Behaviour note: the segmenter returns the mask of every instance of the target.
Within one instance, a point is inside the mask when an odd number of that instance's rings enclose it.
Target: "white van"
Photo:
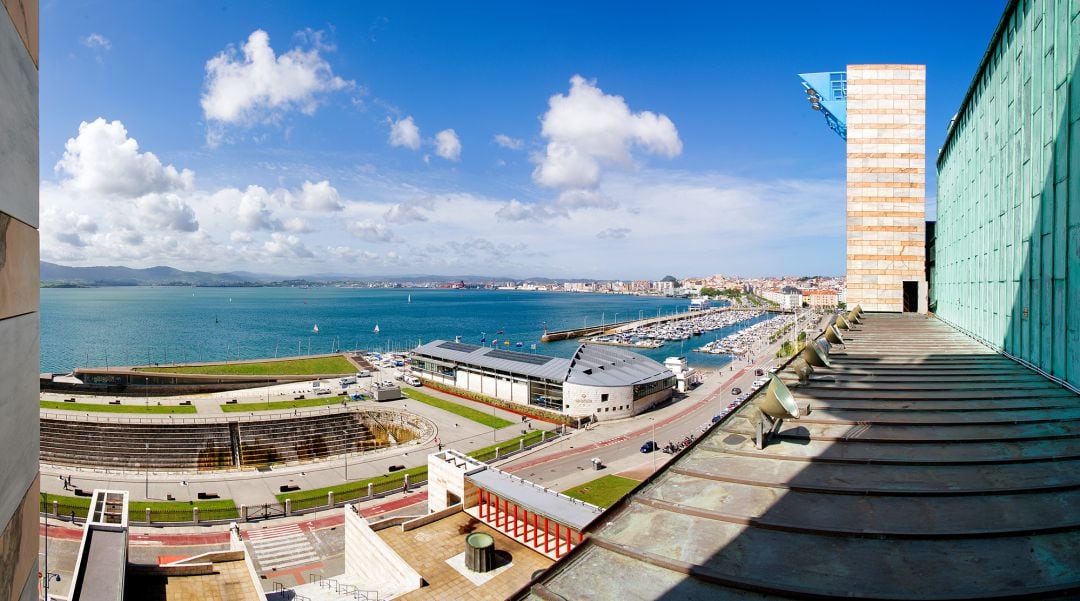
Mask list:
[[[408,375],[403,378],[404,382],[412,386],[421,386],[421,382],[419,378],[411,375]]]

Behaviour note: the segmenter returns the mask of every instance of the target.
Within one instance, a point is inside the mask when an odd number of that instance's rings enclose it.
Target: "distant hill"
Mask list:
[[[119,266],[70,267],[42,261],[40,265],[40,280],[42,285],[58,287],[63,286],[135,286],[158,285],[191,286],[232,286],[259,285],[279,278],[247,273],[242,274],[230,273],[188,272],[165,266],[137,269]]]

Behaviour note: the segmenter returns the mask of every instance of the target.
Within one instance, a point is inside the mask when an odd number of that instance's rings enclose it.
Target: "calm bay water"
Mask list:
[[[485,333],[489,344],[494,338],[511,340],[510,349],[529,352],[533,343],[538,353],[567,357],[578,347],[575,341],[539,343],[545,324],[551,331],[612,320],[685,311],[688,301],[681,299],[590,294],[512,291],[409,289],[120,287],[116,288],[41,289],[41,371],[68,372],[74,367],[246,359],[330,352],[334,349],[407,350],[421,341],[461,336],[462,342],[477,343]],[[693,348],[728,333],[729,328],[679,343],[641,352],[660,361],[671,355],[684,355],[698,366],[718,366],[727,363],[727,357],[690,352]]]

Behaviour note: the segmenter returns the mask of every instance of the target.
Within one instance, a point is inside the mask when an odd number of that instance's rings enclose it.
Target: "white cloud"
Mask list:
[[[206,76],[201,104],[206,119],[212,122],[235,125],[252,125],[276,120],[285,112],[296,110],[308,115],[314,114],[324,96],[328,93],[348,88],[354,84],[335,75],[330,65],[320,54],[320,50],[328,50],[316,36],[314,47],[307,50],[297,47],[278,56],[270,45],[268,34],[262,30],[253,31],[239,51],[231,45],[205,63]]]
[[[149,194],[134,200],[139,219],[146,225],[153,226],[159,228],[183,232],[193,232],[199,230],[199,224],[191,207],[175,194],[170,193],[166,194]]]
[[[541,135],[548,141],[545,152],[532,157],[537,166],[532,175],[535,183],[563,191],[595,189],[601,182],[601,169],[606,166],[633,167],[633,149],[638,148],[648,153],[674,157],[681,153],[682,147],[675,125],[667,116],[645,111],[633,113],[622,96],[605,94],[594,82],[575,74],[571,79],[571,87],[568,95],[556,94],[549,99],[549,109],[542,119]]]
[[[374,222],[370,220],[353,221],[347,225],[347,230],[353,235],[366,242],[377,243],[386,243],[396,241],[396,237],[393,234],[385,225]]]
[[[597,233],[595,237],[602,239],[623,239],[632,231],[628,228],[620,227],[618,228],[608,228]]]
[[[301,218],[297,217],[293,217],[284,221],[282,224],[284,230],[293,233],[310,233],[316,231],[314,227]]]
[[[81,39],[81,43],[88,48],[106,51],[111,50],[111,41],[104,36],[98,33],[92,33]]]
[[[265,253],[273,257],[284,258],[313,258],[315,255],[303,242],[298,236],[277,232],[273,232],[269,240],[264,243],[262,248]]]
[[[326,179],[317,183],[313,183],[309,181],[304,182],[299,193],[293,197],[292,206],[299,209],[310,211],[330,212],[341,211],[344,207],[338,192]]]
[[[420,148],[421,139],[419,127],[415,123],[412,116],[408,116],[397,120],[389,120],[391,127],[389,141],[391,146],[408,148],[412,150],[416,150]]]
[[[513,150],[519,150],[523,148],[524,144],[523,140],[514,138],[505,134],[499,133],[494,136],[493,140],[498,146]]]
[[[224,204],[235,202],[235,214],[238,220],[237,224],[241,230],[251,232],[262,230],[278,230],[282,228],[280,221],[274,217],[271,207],[271,196],[266,189],[256,185],[251,185],[243,192],[233,189],[220,190],[215,196],[222,200]],[[238,202],[235,198],[239,195]]]
[[[253,242],[254,238],[250,233],[242,231],[237,230],[230,233],[230,240],[235,243],[247,244]]]
[[[434,207],[434,197],[425,197],[392,205],[383,215],[384,220],[390,223],[406,224],[411,223],[428,221],[428,218],[423,211],[431,211]]]
[[[64,178],[63,184],[70,189],[84,193],[133,198],[147,194],[189,190],[194,186],[194,173],[187,169],[177,170],[173,165],[164,165],[152,152],[139,152],[139,144],[134,138],[130,138],[124,125],[118,120],[107,122],[101,117],[90,123],[81,122],[77,136],[68,140],[65,145],[65,152],[55,168]]]
[[[435,138],[436,154],[446,160],[459,161],[462,148],[460,141],[454,129],[446,129],[437,133]]]

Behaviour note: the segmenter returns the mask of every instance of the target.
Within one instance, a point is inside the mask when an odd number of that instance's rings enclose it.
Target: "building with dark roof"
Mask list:
[[[639,413],[672,396],[676,375],[662,364],[636,353],[615,347],[599,345],[581,345],[570,359],[559,358],[462,343],[436,340],[412,350],[412,368],[415,375],[434,384],[452,387],[515,403],[556,411],[572,417],[594,417],[599,420],[628,417]]]

